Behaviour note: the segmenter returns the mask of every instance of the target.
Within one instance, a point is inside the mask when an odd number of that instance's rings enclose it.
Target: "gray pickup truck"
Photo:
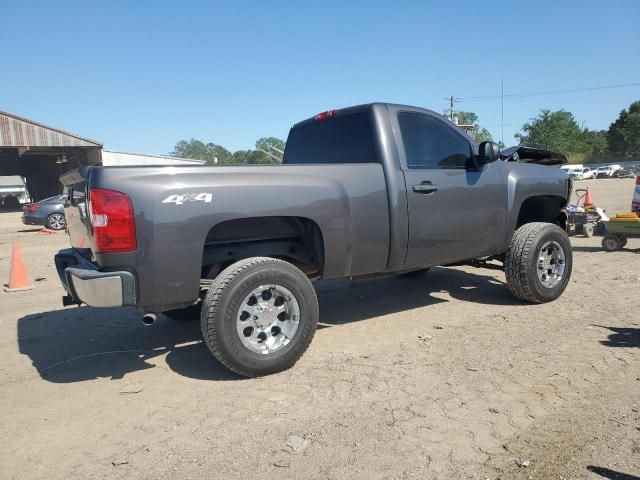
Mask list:
[[[376,103],[320,113],[291,127],[281,165],[145,167],[82,167],[60,177],[69,194],[65,210],[71,247],[56,254],[56,266],[68,295],[63,298],[65,305],[83,303],[97,307],[137,306],[151,322],[153,314],[200,305],[202,337],[213,355],[227,367],[244,376],[264,375],[290,368],[310,345],[319,318],[318,303],[312,282],[321,279],[388,274],[417,274],[433,266],[496,261],[503,265],[508,286],[514,295],[527,302],[540,303],[558,299],[568,283],[572,267],[572,252],[565,230],[565,208],[572,184],[564,171],[544,165],[562,162],[560,154],[518,147],[505,154],[489,142],[478,145],[444,117],[426,109],[391,104]]]

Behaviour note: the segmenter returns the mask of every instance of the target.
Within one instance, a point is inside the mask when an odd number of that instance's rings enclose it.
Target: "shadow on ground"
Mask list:
[[[608,468],[593,466],[587,466],[588,470],[607,479],[612,480],[640,480],[639,476],[624,473],[612,470]]]
[[[630,248],[627,246],[620,250],[612,252],[607,252],[600,246],[573,246],[572,249],[575,252],[585,252],[589,253],[596,252],[602,252],[603,254],[614,255],[618,252],[624,252],[626,251],[631,252],[640,253],[640,248]]]
[[[448,268],[434,268],[421,277],[409,277],[395,276],[365,280],[335,280],[319,282],[316,287],[320,304],[320,321],[325,326],[339,325],[417,308],[448,301],[432,295],[434,293],[445,293],[457,300],[474,303],[494,305],[524,305],[524,303],[512,296],[504,282],[490,276]]]
[[[599,325],[593,325],[601,328],[606,329],[614,333],[609,334],[607,340],[601,341],[600,343],[606,346],[613,347],[640,348],[640,328],[626,327],[610,327]]]
[[[99,378],[120,379],[128,373],[155,367],[149,361],[158,356],[166,355],[166,362],[171,369],[186,377],[209,380],[227,380],[239,378],[227,370],[212,357],[201,340],[198,322],[173,321],[163,316],[159,316],[155,326],[151,328],[141,325],[141,316],[136,310],[124,308],[112,309],[100,309],[89,307],[81,307],[45,312],[20,318],[18,322],[18,340],[20,352],[29,356],[34,366],[43,379],[58,383],[78,382]]]
[[[197,312],[192,317],[178,321],[159,315],[156,324],[150,329],[141,324],[141,314],[131,308],[101,309],[88,307],[50,311],[23,317],[18,322],[18,340],[20,352],[28,356],[43,379],[58,383],[80,382],[97,378],[120,379],[128,373],[155,367],[150,361],[156,357],[166,355],[166,363],[173,371],[187,377],[206,380],[231,380],[240,378],[227,370],[211,356],[206,346],[202,343]],[[436,297],[432,293],[443,292],[458,300],[499,305],[518,305],[522,303],[512,297],[504,284],[492,277],[453,269],[436,268],[421,278],[391,277],[357,281],[332,281],[320,282],[317,287],[321,313],[320,324],[325,327],[340,325],[447,301]]]

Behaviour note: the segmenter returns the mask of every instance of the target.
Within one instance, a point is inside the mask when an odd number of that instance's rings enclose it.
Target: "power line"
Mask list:
[[[579,88],[568,89],[547,91],[533,92],[518,94],[490,95],[462,97],[456,99],[460,101],[482,99],[513,98],[518,98],[535,96],[582,92],[611,89],[634,87],[640,87],[640,82],[635,83],[621,84]]]

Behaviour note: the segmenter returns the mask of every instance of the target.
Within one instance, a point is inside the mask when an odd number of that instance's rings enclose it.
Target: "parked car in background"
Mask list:
[[[559,168],[562,170],[566,173],[572,178],[576,178],[574,177],[579,173],[581,174],[584,167],[582,164],[566,164],[568,165],[563,165]]]
[[[59,195],[47,198],[35,203],[29,203],[24,205],[23,210],[22,222],[26,225],[42,225],[53,230],[61,230],[66,228],[66,220],[64,210],[65,195]]]
[[[584,167],[581,171],[579,170],[574,173],[574,172],[570,173],[569,176],[579,180],[593,179],[597,178],[597,170],[588,167]]]
[[[560,168],[568,174],[571,179],[578,180],[593,179],[597,178],[597,174],[596,169],[589,168],[580,164],[578,165],[564,165]]]
[[[600,167],[597,170],[597,178],[611,178],[616,176],[616,172],[622,169],[621,165],[616,164]]]

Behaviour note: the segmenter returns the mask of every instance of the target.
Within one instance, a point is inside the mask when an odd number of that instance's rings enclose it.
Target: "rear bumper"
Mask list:
[[[134,275],[130,272],[124,271],[102,272],[92,263],[83,258],[72,249],[65,249],[58,252],[55,257],[56,268],[61,281],[67,293],[77,301],[95,307],[110,307],[131,306],[136,304],[136,288]]]
[[[44,225],[46,219],[37,217],[24,215],[20,218],[22,218],[22,223],[26,225]]]

